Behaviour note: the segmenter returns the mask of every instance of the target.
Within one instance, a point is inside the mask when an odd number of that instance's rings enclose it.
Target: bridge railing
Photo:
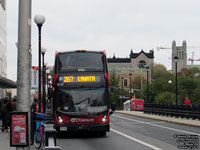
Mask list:
[[[159,104],[151,103],[145,103],[144,106],[144,113],[151,114],[161,115],[163,116],[178,117],[190,119],[188,118],[197,119],[199,119],[200,121],[200,104],[188,104],[190,105],[185,104],[181,104],[175,105],[177,104],[158,103]]]

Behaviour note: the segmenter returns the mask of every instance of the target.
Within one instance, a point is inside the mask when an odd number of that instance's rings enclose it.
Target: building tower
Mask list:
[[[7,20],[6,20],[7,18],[6,13],[7,15],[6,8],[6,0],[1,0],[0,3],[0,76],[5,77],[7,76],[7,31],[6,27],[7,29],[7,23],[6,25]],[[4,90],[0,88],[0,98],[4,97],[5,95]]]
[[[176,40],[172,41],[172,72],[175,73],[175,64],[174,57],[177,56],[178,58],[177,67],[177,71],[178,73],[181,69],[186,68],[187,68],[187,47],[186,42],[184,39],[182,46],[176,46],[176,41],[174,41]]]

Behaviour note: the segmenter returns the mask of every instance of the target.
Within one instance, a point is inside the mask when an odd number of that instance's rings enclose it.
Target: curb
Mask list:
[[[118,113],[124,114],[131,115],[139,117],[143,117],[144,118],[157,120],[162,121],[174,123],[179,124],[192,126],[196,127],[200,127],[200,120],[185,119],[172,117],[161,116],[157,115],[149,114],[144,114],[143,112],[131,111],[132,112],[126,111],[115,111]]]

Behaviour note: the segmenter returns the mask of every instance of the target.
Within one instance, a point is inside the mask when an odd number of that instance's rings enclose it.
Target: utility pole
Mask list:
[[[28,132],[30,137],[30,89],[30,82],[31,62],[31,5],[32,1],[30,0],[19,0],[18,28],[18,48],[17,77],[17,111],[20,112],[28,112],[28,116],[29,120],[28,127],[29,131]],[[28,147],[17,147],[16,150],[29,150],[30,146],[28,144]],[[30,138],[28,136],[29,140],[30,142]]]

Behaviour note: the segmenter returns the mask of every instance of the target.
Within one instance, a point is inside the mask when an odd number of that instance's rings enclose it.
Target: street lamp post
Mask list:
[[[51,108],[51,104],[52,90],[52,78],[49,74],[48,79],[49,80],[48,83],[49,81],[48,85],[49,83],[48,88],[48,110],[52,109]]]
[[[177,67],[178,57],[176,56],[174,57],[175,65],[175,72],[176,78],[175,76],[176,86],[176,109],[177,107],[177,102],[178,96],[177,98],[178,93],[177,84]]]
[[[47,98],[46,109],[47,110],[49,110],[49,97],[48,84],[49,84],[48,77],[50,73],[50,71],[47,67],[46,70],[46,78],[45,79],[46,81],[45,88],[46,86],[45,91],[46,94],[45,94]]]
[[[51,75],[48,75],[48,90],[52,84],[52,80],[51,82],[52,78]],[[48,96],[50,94],[48,91]]]
[[[43,112],[45,112],[46,108],[45,110],[46,106],[46,99],[45,84],[45,80],[46,72],[45,74],[46,70],[46,65],[48,64],[45,64],[44,60],[44,56],[46,52],[46,48],[42,47],[41,49],[42,55],[42,64],[43,70],[42,68],[43,74],[42,72],[43,77],[42,75],[43,79],[42,77],[43,83],[43,91],[42,89],[43,93],[42,103],[43,105]]]
[[[131,92],[131,81],[132,73],[129,73],[130,79],[130,112],[131,110],[131,95],[132,97]]]
[[[124,78],[123,77],[121,78],[122,82],[122,93],[121,104],[122,109],[123,107],[123,80]]]
[[[170,80],[167,82],[169,83],[170,95],[170,104],[172,103],[172,99],[171,101],[172,95],[172,86],[171,88],[172,81]]]
[[[42,15],[36,15],[34,18],[34,20],[38,27],[39,37],[38,46],[39,50],[38,55],[39,56],[38,61],[39,61],[38,64],[38,68],[39,74],[38,79],[39,77],[38,84],[39,82],[38,86],[38,90],[39,100],[40,112],[41,110],[41,30],[42,26],[45,21],[45,17]]]
[[[50,86],[48,86],[49,82],[48,78],[49,78],[50,71],[47,67],[46,69],[46,88],[47,90],[48,91],[48,87]],[[47,91],[47,94],[49,93]]]
[[[149,80],[148,82],[149,78],[149,68],[150,67],[146,66],[147,74],[147,104],[148,102],[148,84]]]

